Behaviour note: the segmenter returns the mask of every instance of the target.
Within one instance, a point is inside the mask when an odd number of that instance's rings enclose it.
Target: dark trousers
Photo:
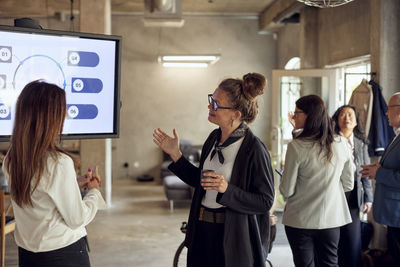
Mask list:
[[[292,251],[294,263],[296,267],[312,267],[316,266],[323,267],[338,267],[338,261],[337,252],[340,234],[340,227],[325,229],[302,229],[285,226],[285,231]]]
[[[388,226],[387,231],[387,235],[388,249],[390,254],[392,255],[395,265],[400,264],[400,228],[396,227],[392,227]]]
[[[81,239],[74,243],[66,247],[55,250],[44,252],[39,252],[35,253],[24,249],[20,247],[18,249],[19,263],[19,267],[90,267],[90,263],[88,254],[87,249],[87,242],[85,238],[81,238]]]
[[[213,223],[201,221],[196,221],[196,231],[194,240],[192,248],[188,250],[187,267],[224,267],[223,237],[224,233],[224,223]]]
[[[355,208],[350,208],[350,212],[352,220],[352,223],[340,227],[340,238],[338,251],[339,263],[339,267],[358,267],[362,266],[361,257],[362,250],[361,249],[361,224],[359,216],[359,207]]]

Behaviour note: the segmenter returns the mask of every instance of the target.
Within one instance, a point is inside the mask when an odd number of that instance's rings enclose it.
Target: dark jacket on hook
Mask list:
[[[265,267],[268,251],[270,231],[269,211],[274,201],[274,185],[273,174],[268,151],[265,146],[249,129],[237,154],[233,167],[231,179],[225,193],[217,195],[217,203],[226,206],[224,229],[224,255],[226,267]],[[205,191],[200,184],[201,170],[205,160],[216,142],[218,130],[214,130],[210,135],[203,146],[198,169],[182,156],[177,162],[170,165],[169,169],[186,183],[195,188],[189,218],[185,243],[190,250],[194,241],[195,223],[198,217],[201,204]]]
[[[368,135],[369,142],[370,142],[368,150],[370,157],[378,156],[382,156],[388,144],[390,143],[394,136],[393,127],[389,126],[388,119],[386,115],[387,105],[382,95],[381,89],[379,85],[375,82],[371,80],[369,83],[372,87],[373,95],[373,106],[371,122],[370,131]]]

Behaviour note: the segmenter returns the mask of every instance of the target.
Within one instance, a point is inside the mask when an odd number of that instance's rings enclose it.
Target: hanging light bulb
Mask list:
[[[296,0],[310,6],[322,8],[325,8],[334,7],[346,4],[355,0]]]

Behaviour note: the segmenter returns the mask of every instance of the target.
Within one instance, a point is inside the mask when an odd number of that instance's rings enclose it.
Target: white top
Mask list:
[[[283,216],[282,224],[296,228],[311,229],[322,229],[338,227],[352,222],[344,192],[352,190],[354,185],[354,172],[352,166],[352,161],[351,154],[346,141],[344,137],[338,136],[332,144],[332,149],[333,155],[330,162],[327,163],[324,151],[320,153],[320,148],[319,144],[315,142],[296,139],[288,144],[283,175],[279,190],[287,201]]]
[[[211,161],[210,160],[211,153],[213,149],[209,153],[203,165],[203,169],[206,170],[206,169],[213,170],[218,174],[222,174],[228,182],[230,181],[233,167],[237,154],[242,143],[244,138],[243,137],[221,150],[224,157],[224,162],[222,165],[219,161],[217,153],[216,153]],[[224,207],[224,206],[216,202],[216,198],[218,193],[216,190],[208,190],[205,195],[201,203],[203,206],[214,209]]]
[[[22,208],[12,201],[13,209],[16,222],[16,226],[14,236],[17,245],[31,252],[41,252],[53,250],[65,247],[75,242],[81,238],[87,235],[85,226],[91,222],[99,208],[105,208],[105,203],[99,190],[93,188],[86,194],[82,200],[72,159],[68,156],[60,153],[58,159],[56,160],[49,156],[47,162],[47,166],[37,187],[33,192],[31,197],[33,206],[25,206]],[[3,170],[10,186],[8,172],[3,164]],[[34,185],[34,181],[32,181],[32,186]]]
[[[344,137],[342,132],[339,132],[341,136],[347,140],[347,144],[349,148],[351,151],[352,159],[353,163],[352,166],[354,171],[356,171],[356,167],[354,155],[354,133],[351,133],[350,137],[348,138]]]

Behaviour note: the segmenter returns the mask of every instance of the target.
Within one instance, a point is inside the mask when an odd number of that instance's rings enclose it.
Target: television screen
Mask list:
[[[64,139],[98,138],[119,137],[119,110],[120,106],[119,93],[121,37],[109,35],[87,34],[82,33],[20,28],[5,26],[0,26],[0,140],[8,140],[12,134],[16,101],[21,91],[27,83],[36,80],[43,80],[57,85],[65,90],[67,102],[67,116],[64,123],[63,133]]]

